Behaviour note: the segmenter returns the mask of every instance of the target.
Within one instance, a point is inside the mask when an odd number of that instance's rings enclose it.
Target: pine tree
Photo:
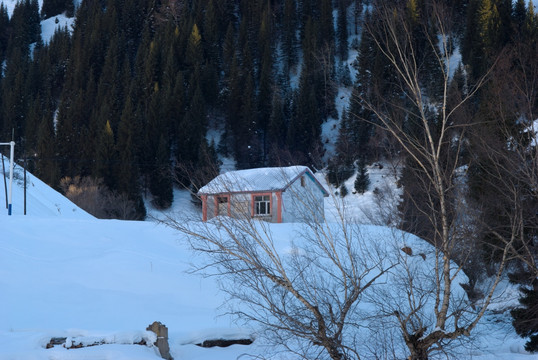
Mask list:
[[[524,338],[528,338],[528,340],[525,344],[525,350],[532,353],[538,352],[538,318],[537,314],[538,310],[538,282],[531,274],[526,274],[526,278],[523,282],[521,279],[514,279],[518,283],[524,283],[525,285],[520,287],[520,291],[521,295],[519,299],[520,306],[510,311],[513,320],[512,323],[517,334]],[[527,276],[530,276],[530,281]]]
[[[204,15],[203,31],[204,37],[204,42],[206,57],[216,64],[219,63],[218,59],[220,59],[219,42],[220,38],[219,33],[220,35],[219,27],[217,10],[215,5],[214,0],[209,0]]]
[[[127,97],[118,129],[118,134],[117,147],[119,163],[116,167],[117,171],[116,175],[117,183],[117,188],[120,193],[124,193],[134,204],[137,219],[143,220],[146,215],[146,211],[140,191],[138,161],[136,143],[136,117],[131,99]]]
[[[334,29],[334,22],[333,13],[332,0],[321,0],[321,10],[319,22],[319,33],[318,37],[320,45],[329,49],[330,53],[334,55],[336,52]]]
[[[358,36],[358,31],[359,27],[358,25],[363,9],[363,1],[361,0],[354,0],[354,9],[353,13],[354,23],[354,34]]]
[[[197,25],[194,23],[187,45],[185,62],[188,66],[193,67],[197,64],[201,66],[203,57],[202,40],[200,32]]]
[[[500,18],[497,6],[489,0],[482,0],[481,4],[478,10],[478,20],[479,32],[483,48],[486,54],[490,54],[498,48],[500,44]]]
[[[358,164],[358,171],[356,179],[354,183],[354,188],[356,192],[361,194],[367,191],[370,184],[369,174],[368,173],[366,168],[366,164],[364,160],[364,158],[361,158]]]
[[[297,52],[296,48],[297,44],[296,34],[297,24],[296,1],[292,0],[285,0],[282,29],[282,43],[284,59],[284,73],[289,76],[290,69],[297,64]]]
[[[37,0],[24,0],[16,3],[10,20],[11,32],[11,36],[8,45],[8,54],[16,48],[20,49],[24,54],[28,54],[30,44],[40,42],[41,40],[41,29],[38,4]]]
[[[118,159],[116,153],[115,141],[113,132],[109,121],[107,121],[100,135],[95,155],[95,163],[94,176],[97,178],[102,178],[106,186],[111,190],[116,190],[116,167],[118,164]]]
[[[14,132],[15,140],[18,143],[25,134],[25,123],[24,119],[28,111],[29,101],[27,94],[25,93],[29,66],[29,60],[23,49],[15,48],[12,51],[6,62],[5,69],[5,76],[2,80],[2,90],[1,88],[3,128],[0,132],[5,139],[11,139]]]
[[[520,33],[525,23],[526,15],[527,12],[526,7],[525,0],[517,0],[515,6],[514,5],[513,16],[512,14],[514,24],[516,28]]]
[[[239,168],[250,168],[259,167],[262,161],[261,156],[262,154],[260,141],[259,126],[257,119],[257,107],[253,75],[249,72],[246,77],[246,82],[243,95],[243,101],[240,112],[240,125],[238,131],[235,135],[236,147],[236,161]]]
[[[169,145],[165,135],[163,133],[159,139],[154,160],[155,161],[154,170],[150,175],[150,183],[149,187],[152,195],[153,195],[153,204],[160,209],[165,209],[170,207],[173,201],[173,189],[172,176],[170,168],[170,162]]]
[[[58,15],[62,13],[66,10],[66,1],[64,0],[43,0],[42,8],[41,11],[41,15],[43,19],[47,19],[56,15]]]
[[[321,116],[315,90],[315,85],[312,84],[312,78],[303,70],[300,77],[299,86],[297,93],[296,114],[292,118],[288,129],[287,140],[288,147],[293,153],[297,153],[303,156],[316,152],[321,142],[320,136],[321,134]]]
[[[532,49],[533,47],[535,50],[538,45],[538,16],[535,12],[533,4],[530,0],[527,7],[527,14],[525,20],[523,35],[524,39],[530,44]]]
[[[266,139],[272,108],[273,76],[273,70],[272,49],[270,45],[266,43],[264,54],[262,60],[258,91],[258,106],[259,122],[258,124],[264,138]],[[263,152],[266,153],[267,151],[266,141],[264,141]]]
[[[9,37],[9,18],[8,14],[7,9],[4,5],[4,3],[0,3],[0,59],[2,62],[5,58],[8,45]]]
[[[55,154],[56,150],[55,143],[55,135],[53,121],[52,117],[46,117],[45,115],[42,119],[38,129],[37,138],[36,176],[46,183],[54,187],[58,185],[60,173]]]
[[[284,111],[284,104],[281,96],[277,90],[273,94],[272,104],[271,109],[271,113],[268,130],[268,142],[270,146],[275,148],[280,149],[284,148],[285,144],[286,132],[286,121]]]
[[[235,56],[236,50],[234,31],[233,24],[230,22],[228,25],[222,47],[222,53],[223,69],[226,76],[229,76],[233,60]]]
[[[482,6],[482,0],[470,0],[467,11],[465,32],[461,47],[462,53],[462,62],[470,66],[472,78],[478,78],[482,75],[484,66],[486,60],[486,56],[482,42],[481,31],[481,27],[479,19],[479,11]]]
[[[347,20],[347,0],[339,0],[338,14],[337,21],[337,27],[338,49],[338,54],[340,58],[341,62],[345,62],[348,57],[348,33],[347,29],[348,25]]]
[[[339,188],[340,190],[340,196],[343,198],[348,195],[348,190],[345,184],[343,184],[345,183],[341,184]]]

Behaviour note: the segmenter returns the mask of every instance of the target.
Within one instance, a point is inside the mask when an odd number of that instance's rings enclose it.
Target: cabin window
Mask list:
[[[263,195],[261,196],[255,196],[254,199],[255,211],[255,215],[269,215],[271,214],[270,203],[270,195]]]
[[[305,177],[303,176],[301,176],[300,180],[302,188],[303,187],[305,187]]]
[[[228,215],[228,204],[229,198],[226,196],[220,196],[218,197],[217,198],[217,215]]]

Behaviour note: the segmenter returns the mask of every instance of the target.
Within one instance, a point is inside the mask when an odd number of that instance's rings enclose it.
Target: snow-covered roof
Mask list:
[[[227,172],[218,176],[200,189],[199,194],[239,193],[248,192],[260,192],[283,191],[296,180],[305,173],[317,184],[324,195],[328,194],[321,184],[317,181],[308,167],[304,166],[291,166],[289,167],[276,167],[258,168],[234,171]]]

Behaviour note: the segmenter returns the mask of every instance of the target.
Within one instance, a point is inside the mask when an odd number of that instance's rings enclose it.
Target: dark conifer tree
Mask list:
[[[320,9],[318,35],[318,41],[319,45],[323,48],[327,48],[331,55],[333,55],[336,53],[335,49],[335,34],[333,13],[332,0],[320,0],[321,2]]]
[[[347,0],[339,0],[338,5],[337,28],[337,34],[338,44],[337,42],[338,56],[342,62],[346,61],[348,57],[348,33],[347,10]]]
[[[187,45],[186,51],[185,62],[189,67],[194,68],[196,65],[201,66],[203,61],[203,55],[202,40],[200,32],[197,25],[194,24],[191,31]]]
[[[72,176],[79,175],[75,169],[74,160],[78,151],[76,145],[78,141],[77,130],[75,130],[70,112],[71,107],[76,97],[68,97],[64,95],[58,110],[56,130],[57,149],[59,165],[59,169],[61,176]]]
[[[239,168],[251,168],[261,166],[261,159],[262,151],[260,142],[259,125],[257,119],[257,107],[253,75],[249,72],[246,76],[246,82],[243,91],[243,102],[241,107],[239,119],[240,123],[237,131],[235,135],[236,147],[236,161]]]
[[[279,152],[285,148],[286,144],[286,139],[287,127],[285,115],[284,104],[282,97],[278,91],[273,92],[272,109],[268,128],[268,132],[269,156],[269,161],[268,165],[276,166],[279,165]]]
[[[219,100],[219,79],[218,70],[217,66],[214,61],[207,59],[202,67],[201,82],[202,90],[206,104],[209,106],[213,107],[217,105]]]
[[[297,95],[296,112],[292,118],[289,125],[287,137],[288,148],[299,157],[306,159],[311,155],[317,152],[321,141],[320,137],[321,133],[321,117],[320,108],[316,97],[315,86],[312,82],[312,78],[310,78],[304,69],[301,74]]]
[[[526,13],[527,13],[525,0],[517,0],[514,7],[512,16],[514,25],[517,31],[520,33],[524,25],[526,17]]]
[[[136,143],[137,127],[139,127],[132,102],[128,95],[125,104],[118,129],[117,149],[119,162],[116,167],[117,173],[116,172],[117,187],[118,191],[125,194],[134,204],[137,219],[143,220],[146,215],[146,211],[141,194]]]
[[[353,20],[354,24],[353,23],[354,29],[354,34],[358,36],[359,30],[359,21],[361,17],[363,10],[363,0],[354,0]]]
[[[70,53],[71,43],[71,36],[67,27],[57,28],[52,38],[49,43],[41,53],[43,58],[38,61],[42,67],[40,72],[46,73],[44,87],[49,88],[51,100],[54,102],[49,105],[55,106],[60,97],[66,78],[66,73],[68,61]]]
[[[43,0],[43,2],[41,12],[41,16],[43,19],[47,19],[56,15],[58,15],[62,13],[66,10],[66,0]],[[71,4],[74,2],[71,0]]]
[[[243,95],[244,86],[243,77],[240,70],[240,66],[238,62],[237,56],[234,56],[232,61],[228,83],[228,89],[226,102],[226,110],[227,128],[230,130],[228,135],[233,138],[230,145],[232,145],[235,151],[237,151],[235,144],[237,142],[241,127],[240,114],[243,101]]]
[[[273,72],[272,49],[268,43],[265,48],[264,55],[262,61],[260,75],[258,95],[258,103],[259,127],[261,131],[261,135],[263,138],[263,146],[262,150],[264,159],[268,151],[269,144],[267,140],[267,135],[272,109],[273,76],[274,78]]]
[[[226,34],[223,41],[222,50],[222,55],[223,69],[226,77],[230,75],[230,71],[232,64],[232,62],[236,54],[236,48],[234,31],[233,24],[230,22],[227,27]]]
[[[284,73],[288,75],[291,68],[297,64],[298,59],[296,46],[297,47],[296,31],[297,27],[297,11],[296,6],[297,2],[293,0],[285,0],[282,24],[282,44],[284,59]]]
[[[212,61],[216,62],[220,57],[219,44],[220,36],[217,9],[215,5],[214,0],[209,0],[204,14],[203,31],[203,40],[206,56],[206,58]]]
[[[512,0],[498,0],[497,7],[499,14],[500,21],[499,28],[499,40],[498,49],[504,47],[510,40],[512,36],[513,29],[512,16],[513,9],[512,4]]]
[[[106,121],[106,123],[100,134],[94,158],[95,160],[94,176],[97,178],[102,178],[106,186],[111,190],[116,190],[116,168],[119,164],[118,158],[116,153],[116,149],[114,135],[109,121]]]
[[[355,116],[343,109],[341,117],[340,126],[336,143],[336,155],[329,161],[328,168],[328,182],[337,187],[352,176],[354,172],[354,162],[358,155],[357,150],[358,144],[356,143],[354,138],[353,127],[358,120]]]
[[[43,99],[40,97],[36,97],[31,100],[33,101],[29,104],[28,111],[25,117],[25,125],[24,144],[25,148],[24,151],[28,154],[34,153],[37,145],[37,140],[39,128],[41,121],[44,112],[42,108]]]
[[[26,93],[26,89],[29,64],[29,60],[26,51],[20,48],[14,48],[11,52],[6,61],[5,72],[5,76],[2,80],[2,87],[1,91],[3,128],[1,132],[4,139],[11,139],[13,134],[15,142],[19,142],[25,133],[25,117],[27,113],[30,99]]]
[[[525,338],[529,339],[525,345],[525,350],[533,353],[538,352],[538,288],[537,279],[530,280],[532,281],[527,281],[529,284],[520,288],[522,295],[520,299],[520,306],[512,310],[511,313],[513,320],[513,324],[517,334]]]
[[[41,29],[38,4],[36,0],[25,0],[16,3],[10,21],[11,32],[8,44],[8,53],[10,53],[13,49],[18,48],[22,50],[24,54],[28,54],[30,44],[40,42],[41,40]]]
[[[478,14],[479,8],[481,4],[481,0],[470,0],[467,11],[466,18],[465,34],[461,46],[463,63],[468,64],[471,68],[471,74],[474,78],[478,78],[482,71],[483,63],[485,59],[484,49],[481,45],[481,40],[479,28]]]
[[[3,61],[5,58],[11,31],[9,21],[9,17],[7,12],[7,8],[3,5],[5,4],[1,2],[0,7],[0,61]]]
[[[59,166],[56,160],[55,132],[52,117],[43,116],[37,133],[36,162],[36,174],[42,181],[56,188],[60,178]]]
[[[182,71],[178,71],[175,78],[173,92],[169,104],[170,108],[168,109],[170,118],[171,130],[172,135],[173,133],[173,139],[178,139],[181,132],[186,131],[183,128],[183,121],[185,114],[186,103],[185,86],[185,82]],[[176,143],[172,142],[176,149],[178,149],[178,145]],[[178,159],[179,155],[177,152],[174,156]]]
[[[182,149],[181,154],[178,158],[179,161],[189,163],[196,163],[198,159],[197,157],[201,142],[206,133],[207,123],[207,118],[206,107],[200,84],[194,86],[194,94],[191,95],[191,99],[186,112],[182,128],[182,134],[180,137],[179,145]]]
[[[150,182],[149,186],[153,199],[153,204],[160,209],[165,209],[171,206],[173,199],[173,186],[170,162],[169,144],[164,133],[162,134],[159,139],[154,159],[154,170],[150,175]]]
[[[524,41],[528,42],[532,49],[536,50],[538,43],[538,15],[535,11],[531,1],[530,0],[527,9],[527,13],[525,21],[523,33],[523,37]]]
[[[368,173],[366,168],[366,164],[363,158],[362,157],[358,164],[358,171],[356,179],[354,183],[354,188],[356,192],[361,194],[367,191],[370,184],[369,174]]]

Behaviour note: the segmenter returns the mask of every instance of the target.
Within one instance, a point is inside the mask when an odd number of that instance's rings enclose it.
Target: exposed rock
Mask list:
[[[236,344],[245,345],[249,345],[253,343],[253,339],[213,339],[211,340],[206,340],[201,343],[195,344],[195,345],[206,348],[214,347],[218,346],[219,347],[227,347]]]

